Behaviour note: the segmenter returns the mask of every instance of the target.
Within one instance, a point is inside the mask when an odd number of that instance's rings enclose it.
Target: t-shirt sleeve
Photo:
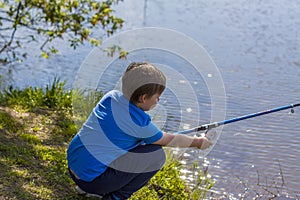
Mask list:
[[[144,136],[146,136],[142,139],[146,144],[150,144],[157,141],[157,140],[161,139],[161,138],[163,135],[162,131],[154,124],[151,121],[146,127],[142,127],[144,128]]]

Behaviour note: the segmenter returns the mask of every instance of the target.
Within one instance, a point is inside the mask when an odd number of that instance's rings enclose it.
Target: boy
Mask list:
[[[152,124],[150,116],[144,112],[150,110],[158,103],[161,94],[165,90],[166,78],[160,70],[151,64],[146,62],[140,63],[133,63],[129,65],[122,77],[122,93],[115,90],[108,92],[95,107],[81,129],[74,137],[69,146],[67,153],[68,163],[70,174],[76,185],[77,192],[100,196],[104,199],[127,199],[136,191],[145,185],[157,172],[163,165],[165,161],[165,154],[161,146],[182,147],[195,147],[201,149],[207,149],[212,143],[205,137],[192,137],[185,135],[165,133]]]

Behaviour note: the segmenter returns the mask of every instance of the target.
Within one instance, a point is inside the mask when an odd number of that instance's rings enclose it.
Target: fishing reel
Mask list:
[[[216,143],[217,139],[218,139],[218,135],[217,131],[213,130],[208,130],[205,134],[206,136],[211,142]]]

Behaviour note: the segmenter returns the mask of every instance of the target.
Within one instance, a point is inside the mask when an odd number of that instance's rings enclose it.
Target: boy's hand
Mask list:
[[[202,140],[200,147],[199,145],[198,148],[199,149],[203,150],[208,148],[213,144],[207,137],[203,136],[204,137],[199,137],[200,140]]]

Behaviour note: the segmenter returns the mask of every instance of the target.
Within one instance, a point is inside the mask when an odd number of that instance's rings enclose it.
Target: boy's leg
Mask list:
[[[110,166],[113,171],[118,174],[119,180],[117,177],[116,181],[119,182],[121,181],[119,188],[111,193],[123,199],[129,198],[132,194],[144,186],[158,171],[163,165],[166,159],[164,151],[160,145],[150,145],[142,145],[137,147],[133,149],[128,153],[113,162]]]
[[[119,171],[111,168],[108,169],[108,173],[104,174],[108,176],[106,178],[102,177],[102,178],[107,180],[107,181],[104,187],[102,182],[101,180],[101,185],[98,187],[102,187],[101,189],[111,190],[112,191],[103,196],[105,197],[103,199],[110,197],[107,199],[127,199],[135,192],[147,184],[148,181],[156,174],[158,170],[156,171],[144,173],[137,174]]]
[[[160,169],[163,165],[165,161],[165,153],[161,146],[159,145],[149,144],[151,145],[140,145],[135,148],[130,150],[130,151],[111,163],[109,167],[119,171],[131,173],[144,173],[156,171]]]
[[[89,193],[95,194],[104,195],[104,199],[117,199],[116,196],[120,199],[126,199],[130,197],[134,192],[138,190],[146,184],[157,172],[163,165],[165,161],[165,153],[160,145],[141,145],[135,148],[112,163],[104,173],[91,182],[87,182],[79,180],[74,180],[79,187],[83,190]]]

